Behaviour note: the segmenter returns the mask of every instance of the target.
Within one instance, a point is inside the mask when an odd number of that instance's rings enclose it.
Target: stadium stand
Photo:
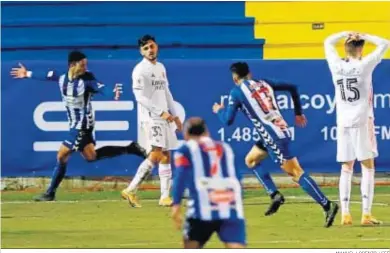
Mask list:
[[[266,43],[264,47],[264,59],[324,59],[323,46],[323,41],[326,36],[339,31],[351,30],[375,34],[386,38],[390,38],[390,2],[283,2],[246,2],[246,17],[256,17],[255,27],[254,29],[256,38],[266,38]],[[366,49],[371,51],[374,47],[370,44]],[[390,52],[388,52],[385,58],[390,58]],[[339,49],[341,53],[342,48],[340,44]],[[314,25],[317,29],[312,29]]]
[[[51,60],[65,58],[68,51],[74,48],[83,49],[88,55],[90,59],[136,59],[140,57],[137,48],[137,38],[147,32],[156,36],[161,47],[165,49],[161,51],[161,58],[223,59],[232,58],[261,59],[264,39],[254,39],[253,32],[254,18],[245,18],[245,2],[232,2],[226,3],[214,2],[85,2],[2,2],[2,42],[3,60],[22,60],[37,59],[38,54],[40,60]]]

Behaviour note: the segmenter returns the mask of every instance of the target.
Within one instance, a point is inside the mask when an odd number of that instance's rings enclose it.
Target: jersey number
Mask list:
[[[254,98],[257,102],[260,107],[265,114],[269,113],[270,111],[270,109],[274,109],[273,107],[272,100],[272,96],[269,95],[269,91],[266,87],[262,87],[258,84],[257,84],[260,88],[253,90],[251,94],[252,98]],[[262,94],[265,97],[263,98],[262,99]]]
[[[154,126],[152,127],[153,133],[152,132],[153,136],[153,137],[162,136],[162,130],[160,126]]]
[[[360,93],[357,87],[353,87],[353,85],[357,84],[358,82],[357,78],[350,78],[346,79],[341,79],[337,80],[337,85],[341,86],[340,87],[341,97],[343,101],[353,102],[359,100],[360,98]],[[344,89],[346,89],[353,93],[353,97],[349,96],[347,98],[346,94],[346,90]]]

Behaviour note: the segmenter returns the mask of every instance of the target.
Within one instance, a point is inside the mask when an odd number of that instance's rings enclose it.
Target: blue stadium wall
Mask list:
[[[28,176],[51,175],[56,156],[56,144],[66,138],[66,117],[61,100],[59,89],[56,83],[29,80],[14,80],[7,73],[18,62],[3,62],[2,67],[1,131],[2,137],[2,176]],[[339,165],[335,162],[336,152],[336,142],[334,96],[333,86],[326,61],[274,61],[248,60],[255,77],[267,77],[288,80],[298,85],[304,110],[309,122],[306,128],[293,128],[294,140],[292,147],[302,164],[309,172],[339,172]],[[246,172],[244,161],[244,156],[258,136],[243,115],[239,115],[235,124],[230,127],[223,127],[211,110],[213,103],[225,99],[233,85],[229,71],[232,60],[165,60],[174,99],[185,109],[181,113],[181,117],[200,116],[205,118],[214,138],[223,139],[231,144],[236,154],[237,166]],[[137,139],[137,119],[136,106],[129,79],[131,69],[135,66],[136,61],[111,60],[113,61],[90,61],[90,69],[105,83],[112,86],[116,83],[123,83],[125,88],[122,102],[114,102],[109,98],[95,96],[96,117],[100,125],[95,133],[98,143],[103,141],[111,143]],[[387,60],[380,64],[374,74],[376,127],[380,155],[376,164],[379,171],[390,171],[390,129],[388,116],[390,104],[389,84],[390,62]],[[94,163],[86,163],[77,153],[69,162],[69,175],[133,175],[141,160],[130,156],[120,157]],[[67,68],[63,61],[25,61],[26,66],[39,72],[49,68],[62,69]],[[291,126],[294,121],[292,103],[288,95],[282,93],[277,96],[279,105]],[[273,163],[268,161],[263,164],[274,171],[279,171]],[[113,127],[103,121],[116,121]]]
[[[122,101],[114,102],[108,98],[96,96],[94,100],[97,122],[96,136],[98,145],[111,144],[125,144],[137,138],[137,106],[131,91],[130,74],[132,69],[140,59],[136,43],[138,37],[146,32],[154,34],[157,38],[161,49],[160,58],[166,66],[173,94],[183,117],[201,116],[206,119],[213,137],[230,143],[236,153],[237,166],[247,173],[244,163],[245,154],[257,139],[257,134],[243,116],[239,115],[235,124],[230,127],[223,127],[211,110],[213,103],[226,99],[233,85],[228,66],[236,59],[248,60],[255,76],[288,80],[298,85],[309,124],[306,128],[292,128],[294,139],[292,147],[304,167],[310,172],[329,173],[338,173],[339,165],[335,162],[336,150],[336,138],[333,84],[325,60],[262,60],[264,39],[254,39],[253,30],[254,19],[246,18],[244,2],[219,3],[215,2],[200,3],[182,2],[155,3],[99,2],[2,2],[2,23],[1,138],[2,176],[49,176],[52,172],[58,146],[67,135],[66,117],[58,86],[54,83],[31,80],[14,80],[9,75],[9,70],[21,60],[30,70],[43,71],[52,68],[66,71],[67,51],[78,47],[88,54],[90,70],[109,86],[122,82],[125,88]],[[380,156],[377,163],[378,171],[390,171],[390,123],[388,115],[390,104],[390,60],[384,60],[374,73],[376,127]],[[127,156],[91,163],[86,162],[76,153],[70,160],[68,175],[72,176],[89,175],[99,176],[116,175],[133,175],[141,159]],[[294,121],[292,103],[288,95],[280,92],[278,102],[291,127]],[[281,172],[270,160],[262,166],[276,172]]]

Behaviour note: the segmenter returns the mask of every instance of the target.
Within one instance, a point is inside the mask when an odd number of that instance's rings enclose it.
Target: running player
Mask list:
[[[170,151],[176,148],[178,144],[177,138],[175,132],[175,124],[178,131],[182,131],[182,124],[176,112],[172,95],[170,91],[167,77],[166,70],[163,64],[157,61],[158,47],[154,37],[146,35],[138,40],[138,45],[143,58],[141,62],[137,64],[132,73],[133,91],[139,107],[139,112],[141,119],[141,125],[139,137],[140,144],[149,152],[148,158],[140,165],[134,178],[127,188],[121,192],[123,198],[128,200],[130,205],[134,207],[141,207],[136,194],[138,187],[152,171],[153,167],[159,164],[159,174],[161,185],[161,196],[159,201],[159,205],[164,206],[169,206],[173,203],[169,195],[171,186],[172,176]]]
[[[184,248],[202,248],[215,231],[227,248],[244,248],[246,244],[246,236],[241,183],[240,185],[241,176],[234,164],[234,154],[231,148],[228,144],[222,142],[218,142],[211,139],[205,123],[201,118],[190,118],[185,124],[184,136],[186,141],[175,153],[175,175],[173,187],[173,198],[172,217],[178,230],[182,228],[181,207],[181,202],[185,189],[189,189],[189,196],[186,220],[183,228],[184,242]]]
[[[80,151],[83,157],[90,162],[99,160],[124,154],[134,154],[142,157],[146,157],[146,152],[135,141],[127,146],[106,146],[95,150],[95,141],[93,131],[95,123],[91,101],[93,95],[98,93],[105,95],[111,94],[107,90],[104,84],[98,82],[92,73],[87,71],[87,58],[82,52],[76,51],[71,51],[68,56],[68,64],[69,68],[67,73],[59,73],[53,70],[46,73],[33,72],[28,70],[21,64],[16,68],[12,68],[11,75],[15,78],[32,78],[57,82],[61,91],[62,98],[66,108],[70,128],[69,137],[62,143],[57,154],[57,161],[49,188],[45,193],[35,198],[36,201],[51,201],[55,200],[56,191],[65,176],[66,172],[68,159],[74,151]],[[115,85],[114,91],[116,100],[118,99],[122,90],[121,86]]]
[[[232,63],[231,69],[233,80],[236,86],[231,91],[227,108],[222,104],[214,104],[213,110],[224,124],[231,125],[234,121],[237,111],[240,110],[244,112],[247,117],[254,125],[261,138],[260,142],[256,144],[258,151],[266,152],[272,159],[276,163],[280,165],[283,170],[293,177],[293,180],[299,184],[305,192],[311,196],[322,207],[326,214],[325,221],[325,227],[331,227],[338,210],[338,205],[330,200],[324,195],[315,182],[301,167],[297,159],[290,151],[289,146],[291,138],[291,134],[286,123],[281,114],[275,99],[274,92],[270,85],[264,80],[257,81],[252,79],[247,63],[243,62]]]
[[[251,169],[259,181],[264,187],[271,199],[271,203],[265,213],[266,217],[277,212],[280,207],[285,201],[284,197],[280,191],[277,188],[270,175],[269,171],[265,168],[260,168],[260,164],[263,160],[267,158],[268,154],[267,150],[264,147],[261,142],[257,142],[248,153],[245,158],[245,162],[248,168]],[[296,125],[300,127],[305,127],[307,123],[307,120],[305,116],[302,112],[302,107],[300,101],[300,97],[296,86],[294,85],[283,82],[266,79],[262,79],[267,82],[274,91],[288,91],[291,95],[293,102],[295,115]],[[275,108],[271,99],[271,97],[268,97],[269,107]]]
[[[374,195],[375,175],[374,159],[378,156],[376,137],[374,131],[374,118],[372,98],[373,97],[372,74],[375,68],[380,62],[389,46],[390,42],[380,37],[352,32],[342,32],[329,36],[324,42],[326,58],[331,72],[336,94],[337,134],[337,161],[341,163],[341,174],[339,183],[340,199],[342,210],[342,215],[341,224],[346,225],[352,225],[352,218],[349,209],[352,179],[354,163],[356,159],[361,162],[362,175],[361,184],[362,206],[362,215],[361,224],[366,225],[377,225],[382,223],[372,216],[371,212]],[[340,58],[335,47],[336,42],[344,38],[346,39],[344,45],[346,56],[345,60]],[[375,50],[369,55],[362,57],[362,52],[364,47],[365,41],[371,42],[377,46]]]

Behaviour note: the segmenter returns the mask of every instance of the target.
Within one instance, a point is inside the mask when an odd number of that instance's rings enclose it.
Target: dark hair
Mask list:
[[[189,118],[184,124],[184,132],[190,135],[195,136],[200,136],[206,132],[207,131],[207,127],[205,122],[202,118],[198,117],[191,117],[193,118]]]
[[[86,58],[86,55],[79,51],[74,50],[76,51],[71,51],[68,55],[68,64],[70,64],[74,62],[77,62]]]
[[[233,73],[237,74],[240,77],[238,78],[243,78],[247,76],[249,73],[250,72],[248,64],[245,62],[235,62],[237,63],[233,63],[230,67],[230,71]]]
[[[363,47],[365,43],[365,40],[361,40],[363,39],[359,40],[351,40],[346,42],[346,43],[348,46],[357,47]]]
[[[147,44],[148,41],[153,40],[151,41],[156,42],[155,38],[151,35],[147,34],[138,39],[138,45],[139,47],[143,47],[146,43]]]

